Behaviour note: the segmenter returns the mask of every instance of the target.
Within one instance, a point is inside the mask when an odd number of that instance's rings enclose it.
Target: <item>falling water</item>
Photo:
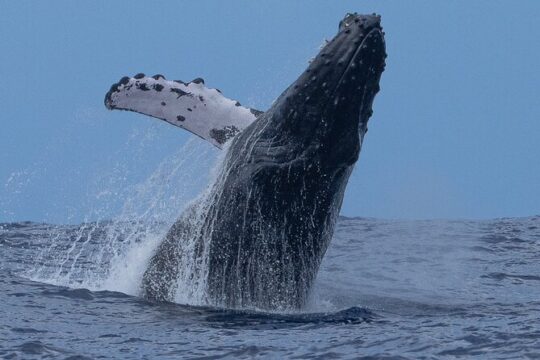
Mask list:
[[[34,262],[35,266],[26,272],[27,276],[34,280],[58,285],[96,290],[111,290],[134,294],[139,294],[142,275],[153,252],[173,223],[194,198],[204,189],[211,176],[211,170],[216,160],[215,149],[197,139],[192,139],[172,155],[163,160],[146,180],[134,185],[125,185],[125,170],[117,166],[112,170],[90,198],[95,200],[96,205],[87,218],[94,219],[75,226],[48,226],[49,235],[44,240],[47,244]],[[111,218],[99,218],[99,214],[108,213],[101,208],[109,205],[99,203],[100,196],[110,193],[121,196],[123,204],[118,215]]]

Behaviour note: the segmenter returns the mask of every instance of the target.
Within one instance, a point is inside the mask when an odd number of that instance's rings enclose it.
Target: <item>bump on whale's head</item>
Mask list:
[[[351,164],[356,161],[363,136],[367,129],[367,122],[372,113],[372,105],[374,97],[379,90],[379,80],[384,69],[386,56],[384,36],[378,15],[369,15],[347,14],[339,24],[338,34],[324,46],[301,76],[276,100],[274,107],[285,119],[276,125],[284,132],[310,147],[318,147],[334,161]]]

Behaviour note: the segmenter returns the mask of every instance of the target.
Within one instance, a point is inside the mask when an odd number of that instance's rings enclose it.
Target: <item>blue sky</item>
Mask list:
[[[0,221],[25,220],[71,222],[88,218],[90,210],[100,206],[92,203],[102,178],[115,179],[116,187],[126,188],[147,178],[164,157],[176,152],[191,136],[183,131],[134,113],[106,111],[102,99],[111,84],[124,75],[161,73],[170,78],[188,80],[203,76],[208,86],[220,88],[226,96],[263,110],[301,73],[324,40],[335,35],[339,21],[346,12],[381,13],[386,34],[388,60],[361,156],[349,184],[342,211],[344,215],[392,218],[484,218],[540,214],[540,24],[540,1],[523,1],[299,1],[284,3],[265,1],[150,1],[58,1],[52,2],[4,1],[0,4],[1,82]],[[103,217],[114,213],[114,205],[101,210]]]

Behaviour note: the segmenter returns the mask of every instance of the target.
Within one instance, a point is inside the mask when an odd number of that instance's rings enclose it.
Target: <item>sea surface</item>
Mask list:
[[[138,297],[138,284],[146,263],[162,232],[163,224],[136,222],[102,222],[77,225],[54,225],[25,222],[0,224],[0,359],[116,359],[120,358],[165,359],[243,359],[258,358],[281,359],[442,359],[446,358],[519,359],[540,359],[540,216],[522,218],[505,218],[482,221],[456,220],[406,221],[359,218],[340,218],[334,238],[321,266],[310,302],[303,311],[291,313],[271,313],[252,310],[230,310],[207,307],[202,304],[152,304]]]

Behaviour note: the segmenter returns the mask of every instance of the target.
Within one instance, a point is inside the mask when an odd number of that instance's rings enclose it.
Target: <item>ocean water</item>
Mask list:
[[[25,222],[0,224],[0,359],[58,358],[63,359],[133,358],[154,359],[241,359],[246,358],[295,359],[429,359],[452,358],[513,359],[540,359],[540,215],[523,218],[506,218],[482,221],[457,220],[404,221],[340,217],[333,240],[321,266],[310,301],[303,311],[292,313],[267,313],[254,310],[232,310],[212,308],[199,304],[154,304],[137,297],[138,283],[152,249],[168,224],[155,221],[106,221],[76,225],[53,225]]]

